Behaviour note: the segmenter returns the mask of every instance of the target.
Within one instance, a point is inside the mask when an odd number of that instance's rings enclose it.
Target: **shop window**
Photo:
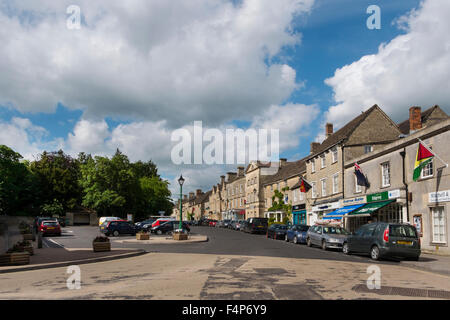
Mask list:
[[[444,212],[444,207],[434,207],[436,208],[431,208],[432,220],[432,235],[433,243],[446,243],[445,217]]]

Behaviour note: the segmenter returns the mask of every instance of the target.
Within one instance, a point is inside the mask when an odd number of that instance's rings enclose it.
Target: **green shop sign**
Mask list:
[[[387,200],[389,199],[389,196],[388,191],[384,191],[386,192],[383,192],[367,195],[367,201],[368,203],[373,202]]]

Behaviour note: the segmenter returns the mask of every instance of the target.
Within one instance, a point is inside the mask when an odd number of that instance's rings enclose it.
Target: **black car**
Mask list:
[[[268,238],[279,239],[285,239],[288,228],[288,226],[287,225],[279,224],[272,224],[267,230],[267,236]]]
[[[409,258],[416,261],[419,259],[421,252],[420,240],[415,227],[409,224],[378,222],[369,224],[362,226],[349,236],[344,244],[343,252],[347,254],[355,253],[368,254],[374,261],[384,257]]]
[[[106,235],[107,236],[118,236],[122,234],[125,234],[136,235],[137,230],[135,226],[135,225],[128,221],[124,220],[115,220],[111,221],[107,221],[103,223],[100,227],[100,231]]]
[[[153,223],[153,222],[157,221],[154,219],[148,219],[143,221],[135,223],[136,228],[138,231],[145,230],[143,231],[148,231],[151,227]]]
[[[244,224],[243,229],[241,225],[241,229],[245,232],[250,233],[255,233],[266,234],[268,229],[268,219],[266,218],[248,218]]]
[[[166,222],[161,224],[155,227],[151,228],[151,232],[159,235],[164,234],[169,234],[173,232],[175,230],[179,229],[179,221],[168,221]],[[190,228],[188,224],[185,222],[182,223],[182,228],[185,233],[186,233],[190,232]]]

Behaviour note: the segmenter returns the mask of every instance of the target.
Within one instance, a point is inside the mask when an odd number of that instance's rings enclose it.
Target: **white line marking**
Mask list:
[[[60,247],[64,247],[62,245],[52,239],[47,239],[50,241]]]

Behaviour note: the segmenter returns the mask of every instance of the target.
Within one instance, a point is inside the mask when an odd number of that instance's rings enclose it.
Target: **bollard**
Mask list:
[[[38,240],[38,247],[39,249],[42,248],[42,234],[39,230],[37,238]]]

